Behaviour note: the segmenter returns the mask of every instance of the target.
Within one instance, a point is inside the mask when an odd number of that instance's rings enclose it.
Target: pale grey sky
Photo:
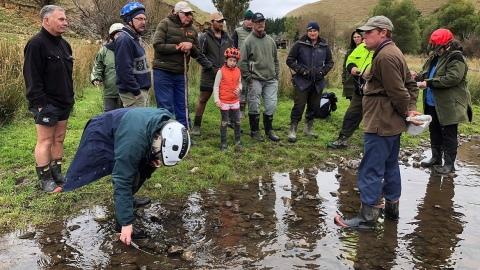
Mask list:
[[[306,4],[316,2],[319,0],[252,0],[250,3],[250,9],[254,12],[258,12],[262,13],[265,17],[270,18],[280,18],[286,15],[290,11]],[[216,10],[211,0],[188,0],[193,4],[202,10],[209,13],[215,12]]]

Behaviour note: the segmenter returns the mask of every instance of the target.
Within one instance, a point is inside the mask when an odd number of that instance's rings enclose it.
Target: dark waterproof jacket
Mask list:
[[[87,122],[76,154],[65,176],[64,192],[70,191],[111,174],[114,187],[114,199],[117,219],[121,226],[126,226],[134,223],[132,186],[136,174],[148,169],[150,161],[147,157],[156,131],[160,129],[172,116],[167,110],[154,108],[119,108],[94,117]],[[146,174],[145,179],[151,176]]]
[[[60,36],[53,36],[47,30],[42,27],[41,31],[31,38],[27,43],[24,49],[24,60],[23,73],[26,86],[26,96],[29,102],[29,108],[45,108],[47,104],[51,104],[59,108],[67,108],[74,104],[74,98],[73,79],[72,75],[73,69],[73,62],[72,49],[68,42]]]
[[[314,83],[318,94],[322,92],[326,85],[324,77],[332,68],[334,64],[331,51],[325,39],[319,37],[317,43],[313,44],[306,34],[294,44],[288,55],[286,64],[297,73],[292,76],[295,83],[302,91],[306,89]],[[307,76],[302,74],[307,71]]]
[[[200,47],[200,54],[196,60],[202,67],[200,86],[213,87],[217,71],[221,67],[225,64],[225,60],[224,53],[226,49],[233,46],[233,41],[224,30],[222,32],[220,40],[216,38],[214,34],[210,28],[204,31],[199,37]]]
[[[145,49],[141,46],[139,37],[127,27],[122,27],[122,33],[114,40],[114,50],[116,75],[116,86],[119,90],[120,93],[126,93],[130,92],[135,96],[141,95],[141,89],[148,90],[151,86],[151,71],[147,62]]]
[[[467,82],[466,78],[468,70],[468,67],[460,51],[447,51],[441,56],[433,55],[428,59],[415,79],[417,81],[426,81],[428,86],[431,90],[434,98],[435,108],[439,121],[441,125],[449,125],[456,124],[468,121],[472,122],[472,110],[470,93],[467,88]],[[429,75],[432,68],[432,63],[437,61],[438,56],[439,57],[433,77],[429,79]],[[423,93],[423,105],[426,106],[426,89]]]
[[[185,69],[184,64],[184,54],[181,50],[177,49],[178,44],[182,42],[189,42],[193,44],[193,46],[190,51],[190,55],[186,58],[186,69],[188,72],[190,57],[197,58],[200,52],[199,49],[200,47],[198,39],[198,33],[192,25],[187,26],[183,26],[177,15],[169,14],[167,18],[163,19],[157,26],[153,39],[154,54],[153,69],[157,69],[177,73],[184,73]]]

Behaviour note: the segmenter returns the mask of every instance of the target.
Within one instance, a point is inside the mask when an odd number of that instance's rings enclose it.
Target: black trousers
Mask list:
[[[431,145],[442,145],[445,152],[450,153],[457,153],[458,143],[457,137],[458,131],[458,124],[446,125],[442,126],[439,121],[437,113],[435,107],[433,106],[426,105],[425,110],[425,114],[432,115],[432,120],[429,125],[430,137]]]
[[[295,85],[294,92],[294,105],[292,109],[290,119],[291,117],[291,122],[300,122],[306,105],[307,109],[305,115],[306,120],[313,120],[315,115],[315,108],[320,106],[320,101],[322,97],[322,93],[317,93],[316,89],[315,84],[313,84],[306,89],[302,91],[297,87]]]

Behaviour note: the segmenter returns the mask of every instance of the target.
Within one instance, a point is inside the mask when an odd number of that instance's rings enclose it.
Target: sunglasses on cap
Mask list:
[[[178,13],[183,13],[184,15],[188,17],[192,17],[193,15],[193,13],[191,12],[180,12]]]

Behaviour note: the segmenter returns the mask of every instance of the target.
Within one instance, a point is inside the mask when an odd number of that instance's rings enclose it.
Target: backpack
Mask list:
[[[337,109],[337,105],[335,104],[339,101],[338,100],[335,94],[336,93],[331,92],[327,92],[322,94],[322,98],[318,107],[316,108],[315,113],[315,118],[326,118],[332,114],[330,113],[334,111]]]

